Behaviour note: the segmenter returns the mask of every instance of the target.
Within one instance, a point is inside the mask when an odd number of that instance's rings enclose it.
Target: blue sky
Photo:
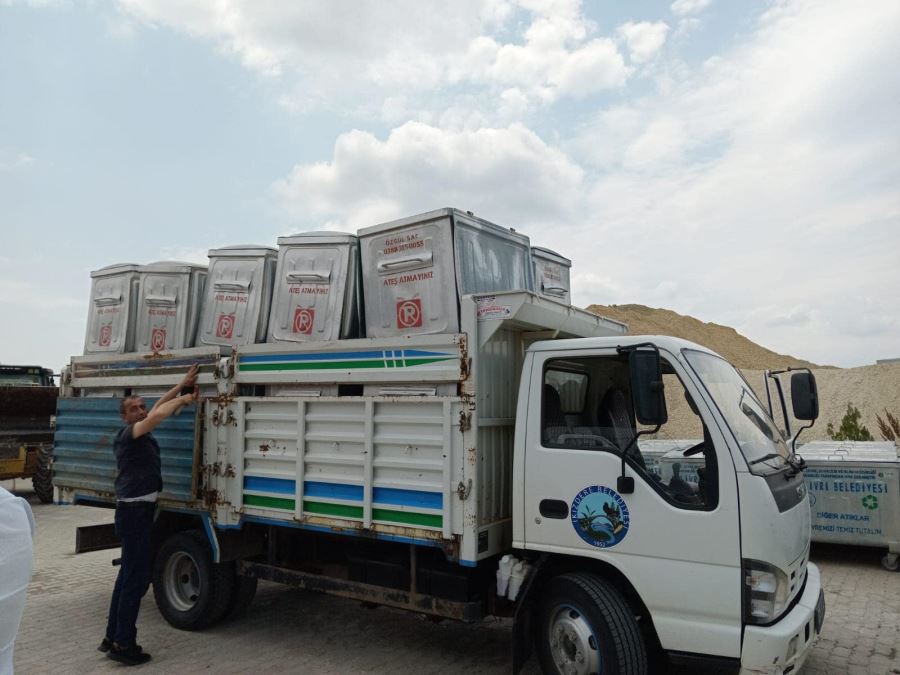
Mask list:
[[[136,0],[71,2],[0,0],[0,317],[0,360],[60,367],[83,347],[91,271],[112,263],[180,259],[204,261],[208,248],[241,243],[274,245],[277,236],[319,228],[351,230],[442,206],[457,206],[519,231],[572,258],[575,304],[645,303],[732,327],[771,349],[827,364],[854,366],[900,355],[900,116],[899,42],[900,4],[892,0],[731,2],[708,0],[649,2],[550,0],[288,2]]]

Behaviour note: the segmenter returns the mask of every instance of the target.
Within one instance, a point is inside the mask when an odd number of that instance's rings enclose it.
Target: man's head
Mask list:
[[[124,397],[120,404],[120,415],[125,423],[131,425],[146,418],[147,416],[147,410],[146,405],[142,397],[134,395]]]

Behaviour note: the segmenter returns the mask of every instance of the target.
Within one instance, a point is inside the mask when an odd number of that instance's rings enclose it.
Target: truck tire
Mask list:
[[[542,596],[538,611],[537,648],[543,673],[554,675],[647,675],[649,666],[646,647],[632,611],[620,593],[606,579],[587,573],[571,573],[551,578]]]
[[[47,504],[53,502],[53,490],[51,470],[52,458],[52,448],[38,448],[37,453],[37,463],[35,471],[32,478],[33,487],[41,503]]]
[[[154,598],[161,613],[168,623],[176,628],[184,630],[200,630],[213,624],[224,616],[232,599],[235,577],[233,564],[216,564],[212,562],[209,546],[205,535],[198,531],[182,531],[171,536],[160,546],[154,562],[153,577]]]

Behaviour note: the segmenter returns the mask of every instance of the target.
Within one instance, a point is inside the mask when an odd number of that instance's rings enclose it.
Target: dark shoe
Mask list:
[[[107,657],[128,666],[140,665],[151,660],[151,654],[144,652],[137,644],[127,648],[122,648],[112,642],[107,653]]]
[[[105,636],[97,649],[99,651],[105,653],[109,651],[113,644],[113,640]],[[142,647],[139,645],[135,645],[136,651],[142,651]]]

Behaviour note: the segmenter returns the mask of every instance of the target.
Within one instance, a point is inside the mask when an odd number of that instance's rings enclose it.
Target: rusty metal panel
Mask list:
[[[295,586],[304,589],[378,604],[466,622],[476,622],[484,616],[484,607],[480,601],[461,602],[415,592],[413,589],[401,590],[333,577],[329,577],[257,563],[242,561],[239,565],[239,572],[249,577],[268,580]]]

